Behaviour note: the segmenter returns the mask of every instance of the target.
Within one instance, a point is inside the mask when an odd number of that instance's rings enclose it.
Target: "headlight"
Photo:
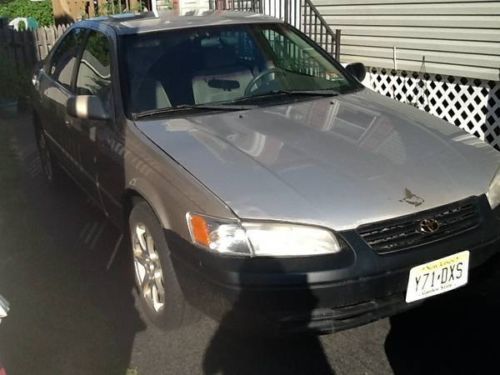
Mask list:
[[[223,254],[231,254],[251,256],[262,256],[283,257],[304,256],[339,253],[343,247],[332,232],[324,229],[302,225],[269,223],[244,222],[225,220],[198,214],[188,213],[187,220],[192,241],[196,244],[212,251]]]
[[[258,256],[297,256],[326,254],[339,252],[341,247],[336,237],[329,231],[320,228],[298,225],[263,223],[243,223],[247,236],[253,248],[254,254]]]
[[[489,189],[487,193],[487,197],[490,205],[492,209],[494,209],[500,205],[500,169],[499,169],[496,174],[491,183]]]

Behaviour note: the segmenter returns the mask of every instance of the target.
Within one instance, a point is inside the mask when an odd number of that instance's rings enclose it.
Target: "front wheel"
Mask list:
[[[134,205],[129,218],[129,224],[130,238],[132,247],[133,265],[135,280],[140,301],[141,309],[154,324],[164,329],[170,329],[178,327],[186,322],[186,313],[192,309],[185,300],[176,276],[170,256],[170,252],[160,223],[150,206],[144,201],[139,201]]]

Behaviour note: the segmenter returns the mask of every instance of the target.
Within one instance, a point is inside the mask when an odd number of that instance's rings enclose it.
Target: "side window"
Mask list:
[[[77,76],[76,91],[76,95],[95,95],[99,97],[109,110],[111,98],[111,59],[109,42],[106,36],[99,32],[91,31],[81,58]]]
[[[70,31],[57,47],[50,60],[48,74],[55,80],[69,90],[70,89],[72,76],[79,50],[83,43],[86,30],[77,28]]]

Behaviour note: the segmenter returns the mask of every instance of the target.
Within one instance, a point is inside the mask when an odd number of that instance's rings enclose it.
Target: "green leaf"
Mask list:
[[[54,24],[54,19],[52,9],[52,2],[49,0],[38,1],[34,2],[29,0],[0,0],[0,16],[6,17],[11,20],[17,17],[32,17],[37,20],[40,26],[46,26]]]

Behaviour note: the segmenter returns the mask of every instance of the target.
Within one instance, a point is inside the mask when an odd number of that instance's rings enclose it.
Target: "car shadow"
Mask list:
[[[236,333],[228,327],[232,324],[233,314],[229,313],[219,325],[207,319],[186,328],[167,333],[148,329],[135,304],[136,299],[131,260],[124,241],[120,242],[121,232],[114,228],[97,207],[68,179],[58,188],[51,187],[45,182],[34,140],[30,116],[22,116],[16,119],[9,119],[12,134],[6,135],[0,145],[0,193],[4,197],[0,202],[0,293],[9,300],[11,311],[0,327],[0,361],[10,374],[125,374],[130,367],[138,366],[139,373],[170,373],[172,368],[186,372],[192,368],[204,373],[241,374],[300,373],[333,374],[319,338],[315,336],[299,336],[275,339]],[[134,344],[158,351],[158,356],[153,358],[137,350],[135,361],[132,357]],[[248,291],[244,289],[235,306],[247,303]],[[310,311],[314,309],[317,301],[312,294],[307,297]],[[184,361],[197,361],[199,357],[202,363],[190,364]],[[157,340],[158,344],[151,348],[150,340]],[[178,344],[172,346],[172,339]]]
[[[0,293],[9,300],[11,311],[0,327],[0,358],[9,374],[125,374],[129,366],[133,343],[137,332],[144,330],[145,326],[134,304],[131,262],[124,248],[127,244],[121,239],[121,234],[69,180],[57,189],[48,186],[42,173],[32,134],[33,128],[24,124],[30,119],[22,118],[19,123],[12,119],[13,129],[6,149],[0,157],[2,163],[0,193],[4,198],[0,204],[0,233],[2,237],[0,248]],[[116,250],[117,255],[113,263],[109,262]]]
[[[261,325],[254,327],[249,324],[259,315],[261,308],[269,301],[259,301],[251,289],[243,287],[229,312],[225,314],[210,341],[205,352],[202,365],[204,374],[210,375],[215,374],[229,375],[240,374],[334,374],[318,336],[311,334],[303,334],[283,335],[278,333],[271,328],[263,328]],[[310,291],[305,291],[301,296],[300,305],[306,307],[301,314],[305,326],[310,322],[310,314],[317,305],[317,299]],[[255,270],[251,265],[251,260],[244,261],[240,269],[240,275],[247,275]],[[270,260],[267,266],[277,275],[284,272],[279,262]]]
[[[385,343],[387,357],[395,374],[463,374],[498,373],[498,346],[496,342],[500,334],[500,326],[498,322],[500,311],[500,257],[497,257],[494,262],[488,265],[480,279],[473,279],[469,286],[436,299],[431,299],[420,307],[402,314],[390,318],[391,327]]]

